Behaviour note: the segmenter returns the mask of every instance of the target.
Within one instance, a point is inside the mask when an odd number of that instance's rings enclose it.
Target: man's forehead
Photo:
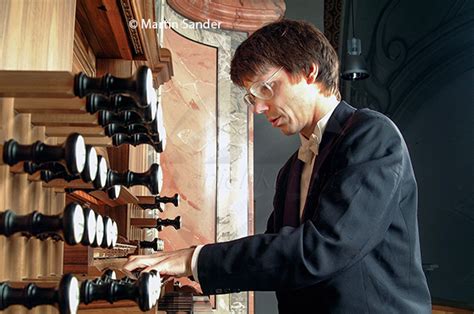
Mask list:
[[[269,66],[258,70],[255,75],[250,75],[246,77],[244,77],[242,81],[244,85],[244,88],[249,89],[251,85],[255,83],[256,82],[260,82],[264,81],[273,73],[277,70],[278,70],[278,67],[274,66]]]

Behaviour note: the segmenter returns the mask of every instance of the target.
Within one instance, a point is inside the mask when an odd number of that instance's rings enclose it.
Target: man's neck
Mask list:
[[[311,124],[304,128],[300,132],[305,138],[309,138],[313,132],[317,124],[326,114],[332,110],[338,105],[340,101],[335,98],[337,97],[333,95],[329,97],[322,97],[318,99],[317,103],[314,108],[313,120],[312,120]]]

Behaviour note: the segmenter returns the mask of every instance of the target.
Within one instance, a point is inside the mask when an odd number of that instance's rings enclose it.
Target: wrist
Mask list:
[[[186,250],[186,260],[185,264],[186,270],[185,268],[186,277],[189,277],[193,275],[192,266],[192,259],[196,246],[192,246],[187,249]]]

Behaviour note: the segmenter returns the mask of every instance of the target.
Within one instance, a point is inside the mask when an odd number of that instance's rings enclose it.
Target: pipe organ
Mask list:
[[[21,286],[22,281],[12,283],[5,281],[0,283],[0,310],[6,310],[16,305],[29,309],[34,309],[42,305],[51,305],[63,313],[76,313],[80,303],[86,305],[99,301],[112,304],[122,301],[135,302],[141,311],[150,311],[157,303],[162,285],[158,273],[141,273],[136,281],[131,279],[119,280],[101,278],[78,280],[77,274],[95,277],[103,266],[118,267],[131,252],[148,249],[155,251],[164,250],[164,242],[156,237],[152,242],[141,239],[119,242],[119,226],[113,218],[98,212],[88,206],[91,198],[95,198],[92,192],[101,193],[101,197],[124,204],[136,204],[139,212],[156,208],[163,212],[163,203],[171,202],[178,206],[178,193],[173,197],[159,196],[164,179],[159,163],[154,163],[144,172],[125,171],[121,172],[111,169],[107,162],[107,150],[102,150],[101,156],[95,147],[86,143],[84,136],[75,132],[67,135],[63,143],[52,145],[39,140],[29,144],[20,139],[9,138],[2,144],[2,165],[10,170],[6,177],[26,175],[29,182],[46,183],[41,188],[54,189],[65,197],[66,205],[61,213],[55,214],[42,213],[30,203],[28,213],[23,210],[16,213],[14,209],[4,209],[0,214],[0,236],[6,237],[7,242],[20,237],[33,238],[40,241],[64,241],[65,246],[57,246],[53,252],[65,257],[59,267],[70,271],[47,274],[47,282],[58,280],[58,287],[43,287],[33,280]],[[133,112],[147,112],[134,121],[135,125],[152,122],[160,131],[164,130],[163,123],[156,114],[157,99],[152,80],[151,69],[142,65],[131,78],[121,78],[107,74],[99,78],[92,78],[80,73],[75,75],[73,90],[78,97],[87,97],[86,106],[92,106],[91,99],[99,99],[114,106],[98,105],[87,113],[118,111],[127,114]],[[64,265],[69,257],[81,259],[73,247],[81,244],[87,252],[92,252],[93,259],[101,260],[101,266],[94,269],[94,262],[86,259],[87,273],[76,272],[72,265]],[[139,185],[145,187],[154,198],[155,203],[138,205],[138,200],[128,188]],[[165,225],[179,229],[182,221],[178,218],[172,219],[153,218],[155,228],[160,231]],[[126,216],[127,208],[118,208],[115,212],[115,217]],[[131,135],[147,135],[148,128],[138,128]],[[0,92],[8,94],[10,89],[5,84]],[[27,71],[15,75],[29,77]],[[119,199],[121,193],[128,194],[128,198]],[[23,97],[22,92],[15,92],[15,97]],[[47,185],[54,181],[60,181],[53,187]],[[4,77],[10,73],[3,71],[0,76]],[[43,254],[38,249],[39,258]],[[127,218],[132,221],[138,218]]]
[[[252,292],[209,297],[192,295],[193,283],[189,281],[161,280],[157,274],[137,274],[136,278],[126,278],[119,270],[130,254],[149,254],[246,236],[253,233],[252,117],[239,102],[242,91],[233,87],[227,73],[236,44],[245,38],[246,33],[283,16],[284,5],[220,1],[200,7],[199,1],[112,0],[0,0],[0,82],[0,311],[7,313],[105,313],[177,312],[209,311],[211,306],[222,312],[238,310],[253,314]],[[172,26],[184,18],[197,21],[211,17],[221,19],[227,30],[212,32],[172,28],[157,29],[141,27],[140,21],[169,21]],[[174,72],[181,77],[171,81]],[[183,11],[183,5],[194,9]]]
[[[71,1],[53,0],[41,7],[31,1],[0,1],[0,9],[19,26],[26,25],[28,17],[34,20],[35,15],[60,16],[60,21],[51,21],[60,31],[56,33],[46,26],[22,27],[22,38],[29,40],[36,36],[38,30],[56,40],[47,47],[41,39],[35,50],[24,51],[14,25],[0,29],[1,36],[6,39],[2,48],[4,58],[0,62],[0,293],[0,311],[7,313],[102,313],[122,311],[156,313],[159,298],[176,289],[174,282],[163,281],[156,271],[137,274],[137,278],[116,278],[128,256],[134,254],[148,254],[165,249],[165,243],[158,233],[165,226],[181,227],[181,217],[166,217],[165,204],[178,207],[179,195],[170,196],[162,195],[163,173],[159,155],[166,150],[166,134],[162,109],[156,89],[173,75],[170,52],[159,45],[156,32],[152,30],[124,31],[124,17],[131,13],[134,18],[156,18],[154,1],[125,1],[132,7],[120,6],[118,2],[108,1],[106,11],[101,11],[98,1]],[[116,35],[108,52],[99,51],[95,39],[105,36],[97,26],[103,27],[102,12],[106,12],[109,29]],[[153,220],[152,224],[133,224],[134,219]],[[99,16],[97,21],[91,20],[91,15]]]

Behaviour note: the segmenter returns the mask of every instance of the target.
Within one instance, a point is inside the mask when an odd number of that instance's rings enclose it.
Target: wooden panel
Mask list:
[[[49,136],[65,137],[69,134],[74,132],[78,132],[78,128],[77,127],[67,126],[46,126],[46,135]],[[91,137],[101,137],[105,136],[103,128],[99,127],[82,127],[84,128],[80,128],[80,134],[86,137],[86,138]]]
[[[107,19],[110,24],[112,31],[111,35],[107,33],[109,41],[112,36],[117,44],[121,59],[130,60],[133,58],[133,53],[130,48],[129,44],[129,40],[127,34],[129,28],[126,22],[124,26],[124,20],[122,16],[116,0],[102,0],[103,4],[106,8]]]
[[[60,124],[77,125],[97,125],[98,123],[97,121],[98,119],[96,115],[82,114],[69,114],[57,113],[53,114],[49,113],[33,113],[31,122],[36,125],[56,125]],[[80,133],[80,127],[76,131]]]
[[[58,98],[20,98],[15,101],[15,109],[17,112],[40,113],[58,112],[65,113],[86,113],[85,103],[85,99],[75,98],[66,99]]]
[[[111,146],[112,144],[112,139],[107,137],[101,137],[91,136],[85,135],[84,138],[86,144],[91,145],[96,147],[101,146],[105,147],[107,146]],[[63,143],[66,139],[66,137],[58,137],[58,139],[60,139]],[[77,132],[82,133],[82,128],[78,127],[80,128],[77,128]],[[87,132],[83,133],[87,135]]]
[[[79,313],[90,313],[103,314],[105,310],[110,309],[110,312],[117,313],[127,314],[132,313],[156,313],[153,309],[149,311],[143,312],[139,309],[136,303],[132,301],[124,300],[126,301],[119,301],[112,304],[104,301],[100,301],[92,303],[88,305],[80,304],[79,309]]]
[[[2,40],[0,47],[0,70],[53,70],[72,71],[72,56],[75,16],[75,0],[57,0],[41,1],[19,0],[1,0],[0,5],[0,36]]]
[[[117,41],[111,35],[114,33],[107,16],[108,9],[101,1],[95,0],[79,0],[77,4],[77,19],[96,57],[121,58],[120,51]],[[128,42],[124,44],[128,46]]]
[[[128,234],[129,222],[130,217],[128,207],[126,204],[122,205],[113,207],[106,207],[106,215],[107,215],[113,219],[117,224],[119,232],[119,235],[125,237],[123,238],[128,238]]]
[[[20,280],[27,275],[26,263],[22,262],[26,260],[26,238],[14,234],[14,236],[7,238],[5,247],[8,254],[5,255],[4,263],[8,266],[8,279],[15,280]],[[9,180],[11,185],[11,193],[6,195],[14,195],[17,197],[8,198],[10,204],[5,205],[7,208],[12,209],[16,213],[22,215],[30,213],[30,205],[28,201],[28,182],[26,174],[17,174],[9,176],[6,180]],[[27,114],[22,114],[14,117],[14,129],[13,138],[23,143],[30,143],[30,136],[29,132],[30,128],[30,116]]]
[[[154,228],[157,224],[157,220],[152,218],[132,218],[130,222],[133,226],[137,227]]]
[[[474,312],[474,311],[470,310],[456,308],[447,306],[437,305],[433,305],[432,310],[432,314],[473,314]]]
[[[0,71],[0,97],[26,97],[30,98],[34,97],[47,98],[68,98],[75,97],[74,92],[74,76],[71,72],[61,71]]]
[[[113,207],[128,204],[136,204],[138,203],[138,199],[132,194],[128,188],[122,186],[119,198],[115,200],[111,200],[104,191],[92,191],[90,194],[100,200],[107,205],[111,207]]]
[[[51,240],[40,241],[34,238],[28,239],[19,235],[15,235],[8,238],[3,238],[0,242],[0,248],[3,258],[1,262],[0,280],[10,279],[19,280],[26,278],[37,278],[54,275],[59,276],[62,272],[62,242],[55,242]],[[10,209],[21,215],[25,215],[35,210],[45,214],[56,214],[62,211],[64,207],[64,193],[56,193],[50,189],[43,189],[40,182],[30,182],[29,175],[22,173],[11,173],[11,168],[5,165],[0,167],[0,190],[1,210]],[[2,125],[2,131],[5,135],[5,139],[13,138],[23,143],[28,144],[36,140],[45,141],[45,127],[31,127],[31,114],[24,114],[13,115],[14,99],[2,99],[1,103],[2,107],[1,115]],[[34,308],[30,313],[53,313],[55,308],[44,306]],[[13,306],[6,310],[6,313],[27,313],[26,309],[19,306]],[[50,140],[46,143],[54,144],[54,140]],[[30,263],[24,261],[35,261]]]
[[[66,244],[64,246],[64,272],[68,273],[83,274],[88,274],[88,269],[89,265],[92,265],[92,249],[88,247],[79,245],[75,246],[70,246]]]
[[[139,172],[139,173],[147,171],[151,165],[148,161],[149,145],[140,145],[135,147],[131,146],[129,148],[129,163],[128,167],[130,171]],[[143,186],[134,186],[130,188],[132,194],[139,196],[146,195],[151,195],[151,194],[147,187]]]
[[[92,189],[93,187],[92,183],[87,183],[85,182],[81,179],[77,179],[70,182],[61,179],[57,179],[47,183],[43,183],[43,187],[52,188],[60,188],[64,189],[64,188],[85,189]]]
[[[107,149],[109,160],[109,165],[110,169],[121,172],[124,172],[128,170],[129,160],[129,151],[130,147],[127,145],[121,145],[123,146],[115,147],[107,147]]]
[[[73,66],[72,70],[74,73],[83,72],[90,76],[95,76],[96,70],[96,57],[91,47],[90,46],[85,34],[80,23],[79,23],[76,18],[74,37],[73,62]]]
[[[100,76],[106,73],[110,73],[115,76],[120,77],[131,77],[135,70],[135,67],[132,61],[126,60],[107,58],[108,59],[97,58],[97,75]]]
[[[2,143],[6,140],[12,137],[13,127],[13,118],[14,114],[13,109],[13,98],[0,98],[0,119],[1,125],[0,140]],[[11,206],[11,198],[5,196],[11,195],[11,186],[9,178],[9,167],[3,164],[0,168],[0,211],[4,211]],[[10,271],[7,264],[3,259],[0,265],[0,282],[7,278],[7,273]],[[7,239],[0,235],[0,255],[5,257],[8,253],[6,246]]]

